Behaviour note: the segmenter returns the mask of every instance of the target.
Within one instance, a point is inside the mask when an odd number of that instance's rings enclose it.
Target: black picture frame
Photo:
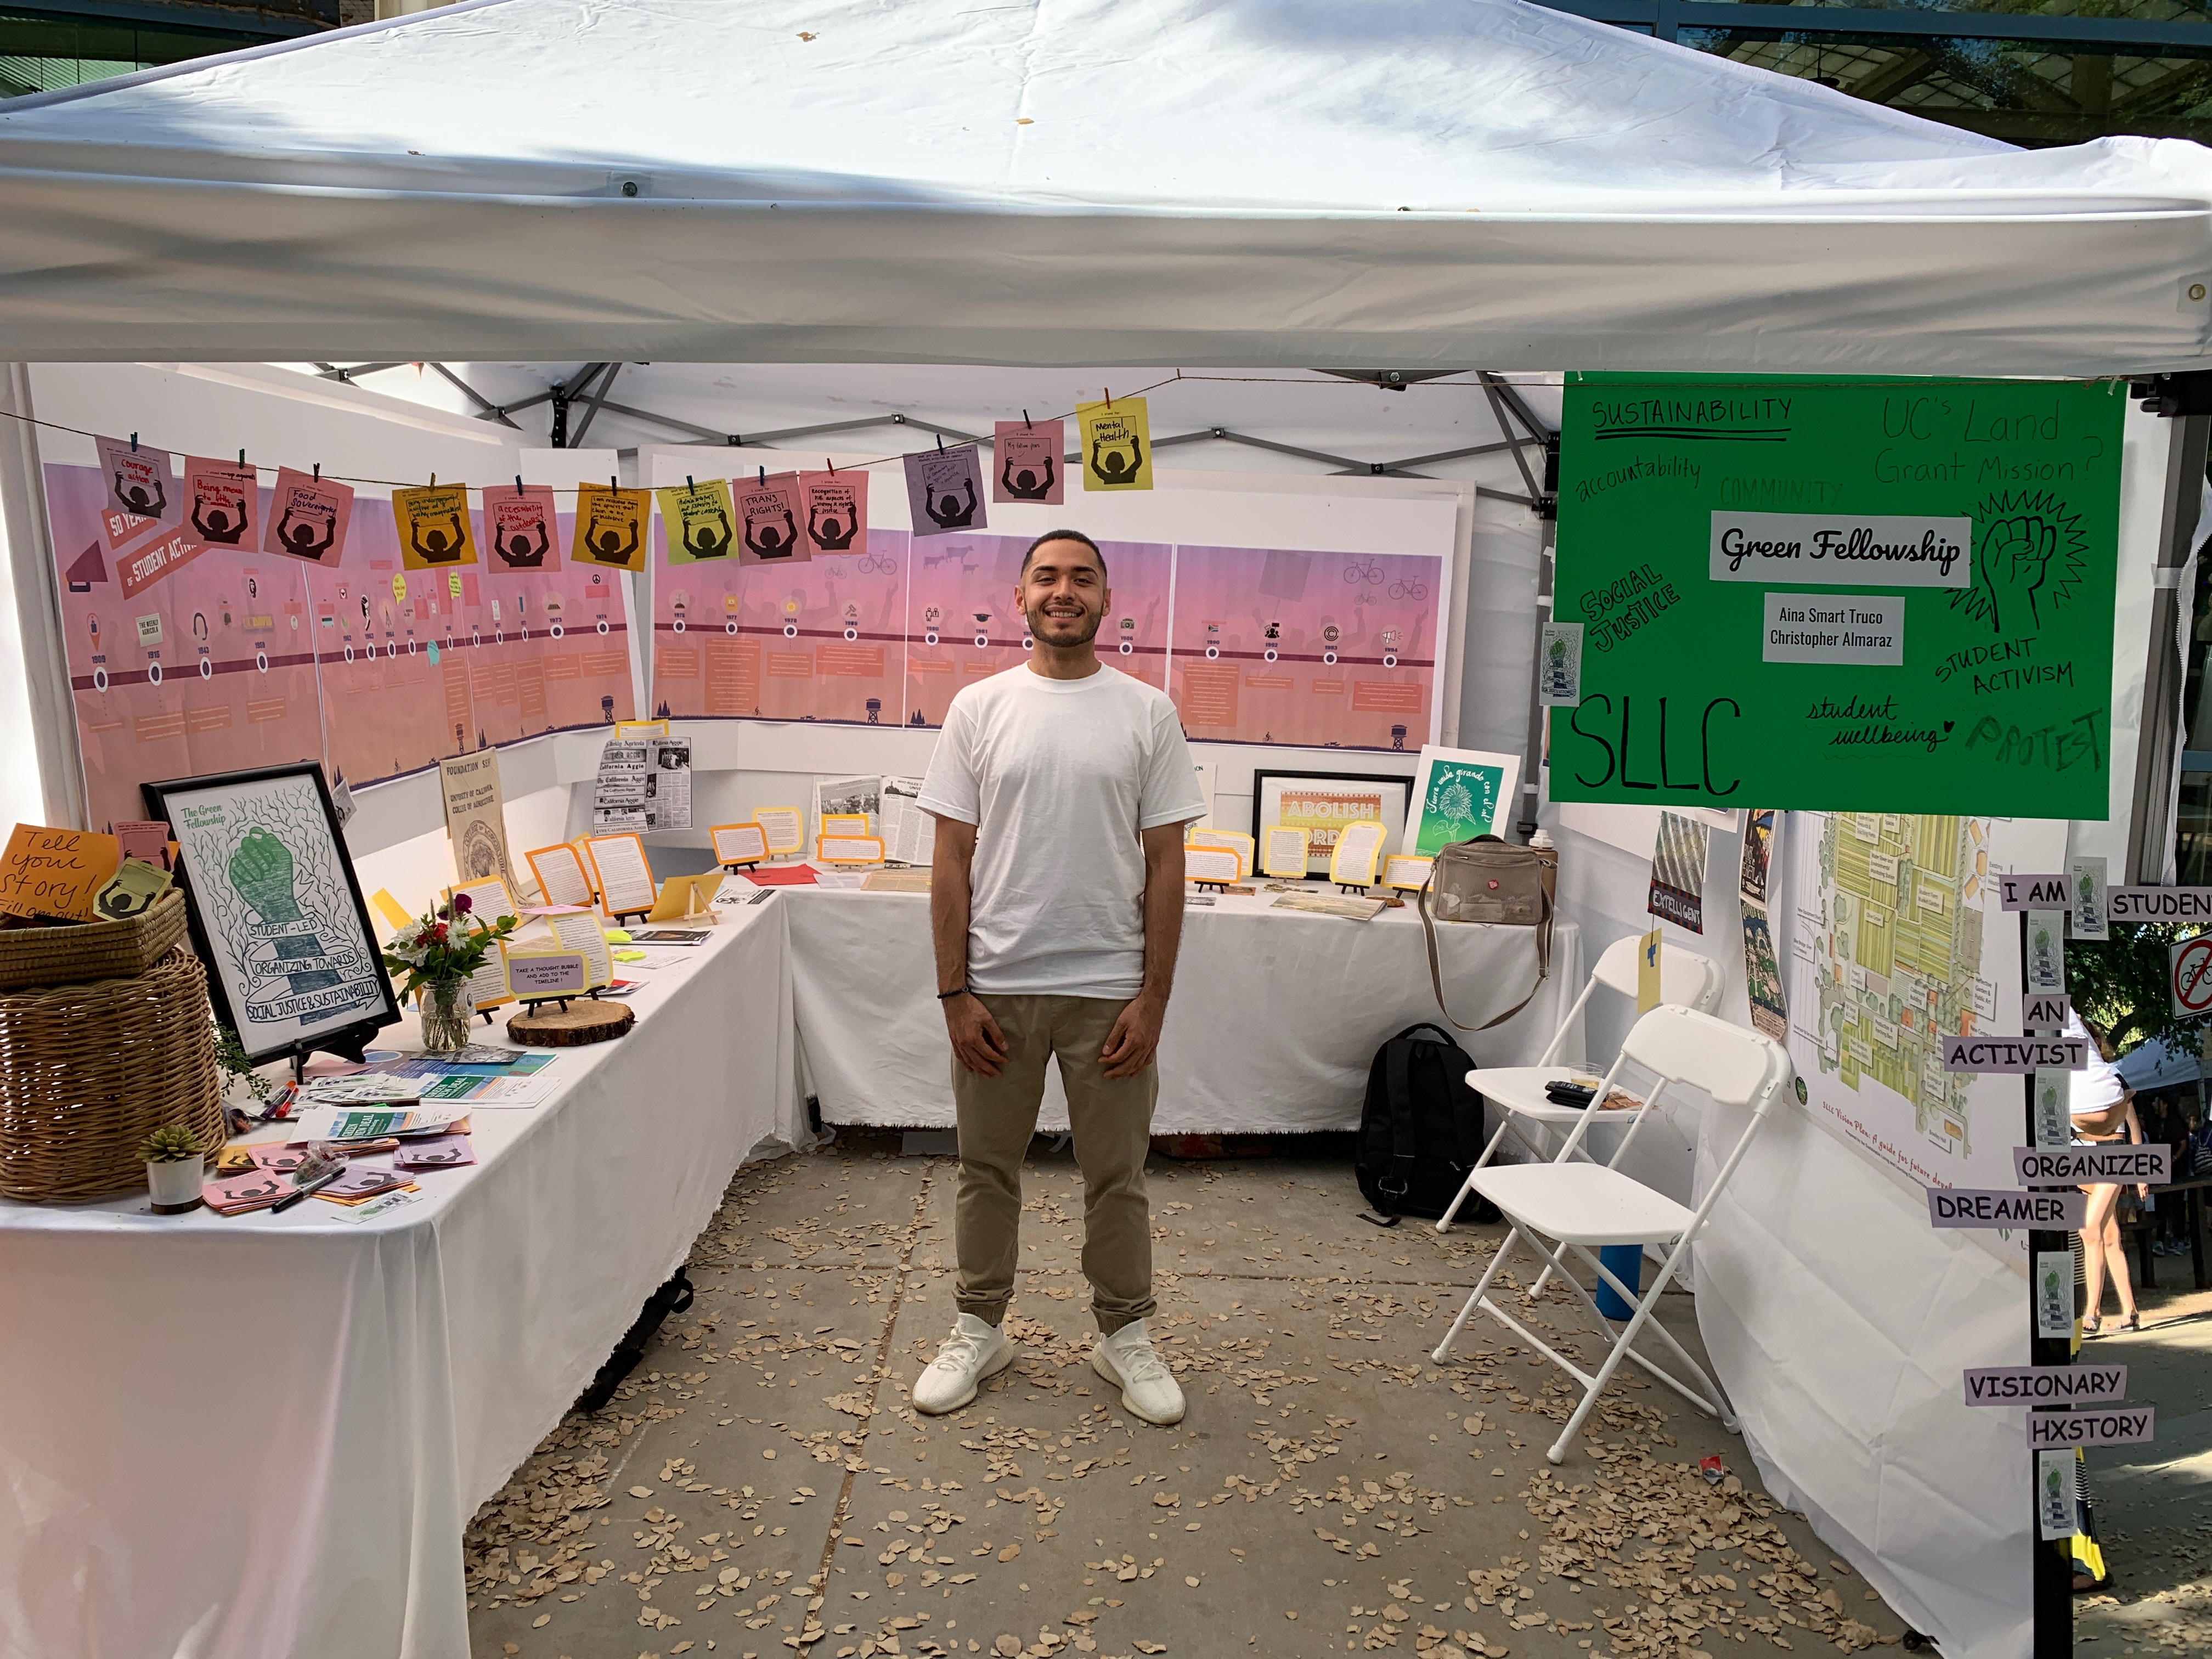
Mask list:
[[[186,895],[191,946],[207,968],[210,1000],[218,1018],[234,1031],[252,1063],[289,1056],[296,1065],[317,1048],[358,1060],[380,1030],[402,1018],[401,1007],[383,963],[379,933],[362,894],[330,790],[319,763],[305,762],[141,784],[148,817],[167,822],[179,848],[175,881]],[[255,958],[264,945],[272,952],[266,961],[309,963],[295,972],[258,972],[264,987],[283,980],[283,991],[257,1006]],[[305,910],[298,902],[301,855],[313,860],[313,892]],[[204,867],[210,848],[228,843],[232,848],[215,873]],[[246,873],[235,867],[241,856],[250,862]],[[291,843],[270,826],[280,823]]]
[[[1372,774],[1341,770],[1320,771],[1255,768],[1253,775],[1251,830],[1257,858],[1264,851],[1263,828],[1267,823],[1280,821],[1266,817],[1270,794],[1267,786],[1271,781],[1289,780],[1309,785],[1334,783],[1360,789],[1395,786],[1400,793],[1395,832],[1384,847],[1384,855],[1395,849],[1403,835],[1407,816],[1411,807],[1414,779],[1412,774]],[[1308,878],[1328,877],[1331,848],[1326,846],[1309,850]]]

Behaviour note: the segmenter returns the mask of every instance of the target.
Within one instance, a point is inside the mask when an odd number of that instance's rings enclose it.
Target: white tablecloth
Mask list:
[[[708,945],[660,951],[634,1000],[641,1024],[619,1042],[559,1053],[560,1094],[541,1108],[475,1113],[476,1168],[424,1175],[425,1200],[359,1225],[313,1199],[283,1215],[156,1217],[137,1199],[60,1208],[0,1203],[0,1650],[13,1659],[465,1659],[469,1648],[460,1547],[465,1522],[551,1428],[709,1219],[739,1161],[762,1140],[799,1136],[785,911],[770,903],[732,909]],[[384,1033],[392,1047],[413,1045],[412,1022]]]
[[[1534,1063],[1584,981],[1579,931],[1570,922],[1555,927],[1550,978],[1526,1009],[1487,1033],[1452,1030],[1435,1005],[1419,920],[1410,907],[1363,921],[1270,909],[1273,895],[1221,896],[1214,907],[1187,909],[1175,988],[1163,1034],[1155,1133],[1296,1133],[1356,1128],[1372,1056],[1384,1041],[1417,1021],[1443,1025],[1481,1066]],[[790,909],[793,984],[804,1077],[829,1123],[948,1127],[954,1122],[948,1042],[938,1004],[926,896],[791,887],[781,890]],[[1477,1025],[1522,999],[1536,976],[1533,930],[1445,923],[1438,930],[1444,982],[1456,1015]],[[1064,1130],[1068,1119],[1055,1071],[1050,1071],[1042,1125]]]

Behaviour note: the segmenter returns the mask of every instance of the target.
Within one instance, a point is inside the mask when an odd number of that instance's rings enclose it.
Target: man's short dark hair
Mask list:
[[[1036,538],[1025,551],[1018,574],[1024,575],[1037,549],[1047,544],[1056,541],[1071,541],[1080,544],[1089,549],[1097,561],[1102,579],[1108,575],[1107,562],[1097,543],[1081,531],[1063,528],[1049,531]]]

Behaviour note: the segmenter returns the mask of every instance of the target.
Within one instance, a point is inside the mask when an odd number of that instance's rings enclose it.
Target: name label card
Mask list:
[[[2015,1404],[2093,1403],[2123,1399],[2126,1392],[2128,1369],[2125,1365],[2017,1366],[1969,1369],[1963,1373],[1966,1405],[1989,1406]]]
[[[2154,1440],[2155,1407],[2145,1407],[2087,1411],[2031,1413],[2027,1419],[2029,1445],[2036,1449],[2145,1443]]]
[[[2013,1148],[2016,1175],[2023,1186],[2063,1186],[2107,1182],[2161,1185],[2170,1182],[2170,1148],[2165,1145],[2114,1144],[2106,1146]]]
[[[1926,1190],[1931,1224],[1937,1229],[1993,1228],[2052,1231],[2080,1231],[2086,1219],[2087,1195],[2078,1192],[2030,1192],[1930,1188]]]
[[[1943,1063],[1946,1073],[1968,1073],[2026,1074],[2042,1069],[2080,1071],[2087,1067],[2086,1039],[2076,1037],[2014,1037],[1949,1036],[1943,1039]]]

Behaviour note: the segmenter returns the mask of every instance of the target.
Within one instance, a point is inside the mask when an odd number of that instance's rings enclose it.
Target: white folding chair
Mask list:
[[[1638,994],[1639,936],[1628,936],[1607,947],[1537,1064],[1528,1066],[1470,1070],[1467,1083],[1499,1110],[1501,1121],[1452,1203],[1435,1225],[1439,1233],[1447,1231],[1473,1187],[1474,1172],[1489,1165],[1508,1132],[1538,1159],[1547,1159],[1552,1153],[1530,1136],[1549,1140],[1583,1121],[1605,1097],[1602,1091],[1586,1109],[1553,1104],[1545,1088],[1588,1068],[1559,1059],[1568,1033],[1598,985],[1632,999]],[[1710,1012],[1717,1004],[1723,986],[1719,965],[1700,954],[1669,945],[1662,949],[1660,962],[1660,1003]]]
[[[1510,1224],[1509,1233],[1432,1357],[1440,1364],[1478,1305],[1583,1384],[1584,1395],[1547,1455],[1556,1466],[1622,1359],[1632,1356],[1645,1370],[1735,1433],[1739,1426],[1717,1385],[1651,1314],[1766,1115],[1782,1097],[1794,1073],[1785,1050],[1767,1038],[1696,1010],[1664,1005],[1640,1018],[1626,1041],[1605,1085],[1632,1060],[1658,1077],[1610,1163],[1571,1161],[1589,1123],[1587,1115],[1553,1163],[1490,1167],[1472,1178],[1474,1190],[1497,1206]],[[1722,1105],[1748,1109],[1750,1121],[1694,1212],[1633,1180],[1614,1167],[1662,1093],[1674,1083],[1698,1087]],[[1504,1310],[1488,1291],[1514,1248],[1523,1238],[1578,1296],[1610,1350],[1595,1374],[1585,1371]],[[1606,1270],[1595,1250],[1612,1245],[1668,1246],[1668,1253],[1650,1288],[1640,1293]],[[1626,1325],[1616,1334],[1565,1260],[1570,1251],[1599,1274],[1633,1310]],[[1632,1347],[1648,1327],[1686,1368],[1703,1389],[1680,1379]]]

